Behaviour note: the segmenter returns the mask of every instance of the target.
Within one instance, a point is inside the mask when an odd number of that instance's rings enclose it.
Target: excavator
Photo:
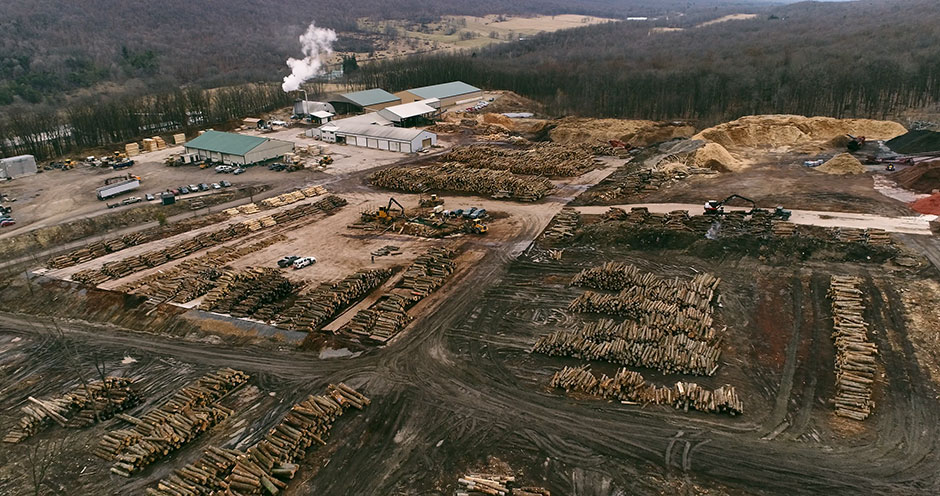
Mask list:
[[[748,215],[767,211],[756,206],[756,202],[750,199],[737,194],[733,194],[721,201],[711,200],[706,201],[704,205],[704,215],[722,215],[725,213],[724,208],[725,204],[735,199],[739,199],[750,204],[751,209],[746,212]],[[792,214],[792,211],[786,210],[781,206],[777,206],[771,213],[772,217],[781,220],[788,220]]]
[[[404,216],[405,210],[403,206],[396,200],[392,197],[390,197],[387,206],[384,207],[380,206],[375,212],[363,212],[361,216],[363,221],[371,221],[378,220],[387,223],[391,222],[396,218]],[[397,206],[397,210],[392,209],[393,204]]]

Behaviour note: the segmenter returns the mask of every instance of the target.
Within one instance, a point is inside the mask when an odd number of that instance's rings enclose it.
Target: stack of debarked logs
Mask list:
[[[372,174],[369,180],[374,186],[410,192],[423,192],[429,190],[464,192],[491,195],[506,192],[509,198],[521,201],[536,201],[554,190],[554,185],[545,177],[517,175],[507,171],[476,168],[453,162],[428,166],[412,167],[404,166],[385,169]]]
[[[861,281],[858,277],[832,275],[828,296],[832,299],[832,311],[836,352],[835,367],[836,379],[835,410],[837,415],[857,420],[864,420],[870,415],[874,404],[871,398],[877,367],[876,360],[877,346],[869,340],[866,323],[862,315],[864,309],[862,292],[859,288]]]

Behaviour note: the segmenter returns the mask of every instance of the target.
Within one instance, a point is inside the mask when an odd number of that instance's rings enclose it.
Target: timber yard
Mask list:
[[[774,115],[752,116],[702,129],[692,123],[545,117],[537,104],[512,93],[448,82],[393,94],[378,88],[347,93],[233,123],[227,131],[205,130],[129,143],[100,157],[18,166],[0,189],[10,223],[0,233],[5,255],[0,318],[0,494],[28,493],[38,470],[63,494],[203,495],[208,494],[504,495],[725,494],[900,494],[937,492],[940,361],[940,273],[936,150],[909,150],[937,137],[888,121]]]

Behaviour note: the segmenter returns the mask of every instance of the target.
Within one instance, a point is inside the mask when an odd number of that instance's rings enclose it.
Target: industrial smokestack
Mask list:
[[[286,92],[298,90],[301,84],[321,73],[323,65],[322,57],[327,57],[333,53],[332,44],[337,38],[336,32],[330,29],[316,27],[312,21],[304,34],[299,37],[304,58],[300,59],[289,58],[286,62],[291,69],[291,74],[283,79],[282,89]]]

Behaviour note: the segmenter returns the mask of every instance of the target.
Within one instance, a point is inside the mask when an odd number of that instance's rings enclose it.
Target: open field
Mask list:
[[[340,159],[328,170],[287,174],[254,169],[243,176],[279,192],[187,230],[50,267],[30,264],[0,284],[0,424],[7,431],[24,417],[23,407],[44,406],[101,374],[130,378],[139,401],[115,416],[79,426],[49,418],[30,435],[0,449],[0,493],[29,491],[29,467],[48,465],[43,488],[93,494],[159,494],[170,486],[235,484],[252,494],[304,494],[458,494],[458,478],[496,466],[523,485],[544,487],[556,495],[675,494],[932,494],[938,481],[937,319],[940,246],[928,218],[874,189],[875,169],[851,176],[829,175],[794,164],[810,153],[743,145],[733,151],[749,160],[747,167],[710,169],[682,137],[662,151],[654,136],[669,140],[686,126],[638,121],[596,126],[584,135],[560,128],[555,143],[527,141],[526,136],[547,134],[560,123],[471,116],[441,125],[442,152],[407,158],[351,147],[330,149]],[[173,413],[173,435],[146,424],[186,385],[228,367],[249,375]],[[266,439],[276,447],[297,436],[296,415],[313,416],[308,395],[324,395],[343,405],[311,432],[322,439],[286,458],[257,447]],[[452,220],[441,210],[485,208],[486,233],[421,236]],[[737,192],[772,210],[776,203],[794,211],[788,221],[730,204],[721,216],[702,216],[703,202]],[[276,266],[285,255],[315,256],[318,263],[295,270]],[[244,469],[217,462],[208,478],[199,462],[219,456],[243,457]],[[336,392],[341,382],[369,398],[369,403]],[[836,154],[840,147],[812,142],[813,154]],[[637,139],[637,149],[616,148],[608,140]],[[180,422],[199,426],[195,434],[178,435]],[[437,213],[427,203],[432,193],[445,201]],[[381,211],[393,196],[405,211]],[[137,459],[153,443],[161,455]],[[274,134],[296,140],[296,129]],[[119,455],[102,460],[101,448]]]

